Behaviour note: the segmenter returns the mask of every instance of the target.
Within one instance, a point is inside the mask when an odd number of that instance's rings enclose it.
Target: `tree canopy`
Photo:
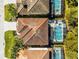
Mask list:
[[[69,25],[68,24],[69,30],[66,36],[64,43],[66,47],[66,59],[78,59],[78,54],[77,56],[78,52],[78,0],[65,0],[67,1],[68,9],[70,11],[65,12],[68,14],[68,17],[65,17],[68,19],[68,23]]]

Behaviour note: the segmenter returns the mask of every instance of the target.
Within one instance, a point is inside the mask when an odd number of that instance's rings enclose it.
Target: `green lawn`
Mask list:
[[[9,58],[10,59],[11,55],[11,50],[12,48],[15,44],[15,38],[14,31],[8,31],[6,32],[5,33],[5,57]]]
[[[16,9],[15,4],[9,4],[5,5],[5,21],[11,22],[9,21],[16,21],[11,19],[14,19],[16,16]]]

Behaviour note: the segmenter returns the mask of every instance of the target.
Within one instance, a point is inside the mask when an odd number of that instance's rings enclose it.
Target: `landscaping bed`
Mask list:
[[[15,41],[15,33],[14,35],[15,31],[8,31],[6,32],[5,33],[5,57],[10,58],[11,56],[11,51],[16,42]]]

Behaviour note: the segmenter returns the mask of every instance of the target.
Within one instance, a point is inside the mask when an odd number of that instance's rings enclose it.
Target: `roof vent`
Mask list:
[[[27,8],[27,1],[22,1],[23,7],[26,8]]]
[[[27,5],[23,5],[24,8],[27,8]]]

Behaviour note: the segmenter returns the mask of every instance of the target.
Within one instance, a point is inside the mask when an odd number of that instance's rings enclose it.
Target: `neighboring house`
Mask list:
[[[23,44],[27,46],[29,45],[30,46],[47,46],[49,44],[48,35],[48,19],[46,18],[18,18],[17,23],[17,33],[19,38],[23,40]]]
[[[52,53],[49,53],[53,50],[50,48],[27,48],[29,49],[24,49],[19,51],[18,54],[19,55],[15,58],[18,59],[50,59],[51,58],[50,55]]]
[[[17,13],[20,15],[47,15],[49,12],[49,0],[18,0],[16,1],[17,5]]]
[[[63,17],[64,16],[64,12],[65,4],[64,5],[65,0],[51,0],[51,14],[52,18],[54,16],[59,16]]]
[[[66,34],[66,26],[65,21],[61,20],[51,20],[53,21],[49,21],[49,24],[51,28],[50,29],[51,34],[50,32],[50,38],[53,43],[63,43],[65,34]]]

